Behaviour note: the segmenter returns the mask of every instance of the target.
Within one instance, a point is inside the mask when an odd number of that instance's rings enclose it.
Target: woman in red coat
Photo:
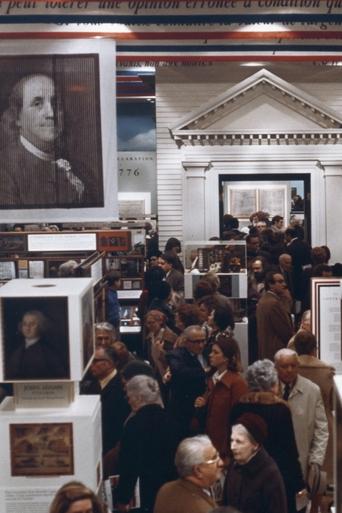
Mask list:
[[[230,335],[222,334],[218,336],[213,345],[209,356],[209,360],[212,370],[208,379],[207,390],[203,397],[198,397],[195,402],[195,407],[201,408],[206,406],[206,411],[205,430],[215,447],[219,451],[221,458],[227,459],[229,451],[229,444],[230,426],[229,421],[231,409],[233,405],[239,402],[241,396],[247,392],[247,385],[244,379],[240,374],[241,367],[240,360],[240,351],[237,342]]]

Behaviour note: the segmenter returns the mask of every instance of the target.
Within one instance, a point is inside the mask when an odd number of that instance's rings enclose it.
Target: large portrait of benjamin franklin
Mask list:
[[[1,80],[0,103],[0,210],[75,208],[104,207],[104,189],[102,155],[99,70],[99,55],[95,54],[0,56],[0,76]]]

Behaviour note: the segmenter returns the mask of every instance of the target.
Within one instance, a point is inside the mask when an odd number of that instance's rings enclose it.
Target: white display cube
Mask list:
[[[0,382],[80,381],[88,367],[94,352],[94,313],[93,282],[92,278],[67,278],[65,279],[13,279],[0,288],[0,333],[1,341],[0,364]]]
[[[101,438],[101,413],[99,396],[78,396],[70,406],[61,410],[15,409],[13,397],[6,398],[0,406],[0,459],[1,463],[0,484],[0,513],[21,513],[28,511],[39,513],[47,513],[51,500],[60,486],[72,480],[79,480],[95,491],[99,488],[102,479],[101,464],[102,447]]]

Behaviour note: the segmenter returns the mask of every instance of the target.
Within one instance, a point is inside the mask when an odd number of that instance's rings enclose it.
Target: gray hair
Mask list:
[[[175,464],[177,469],[178,475],[182,478],[192,475],[194,466],[199,465],[205,461],[205,450],[213,447],[212,443],[207,435],[200,435],[184,439],[178,446],[175,457]]]
[[[163,407],[163,403],[161,397],[159,385],[157,381],[149,376],[143,375],[137,375],[128,381],[126,385],[126,392],[128,397],[133,399],[139,403],[140,403],[140,407],[150,404],[157,404]]]
[[[275,364],[283,357],[295,357],[298,362],[298,354],[294,350],[287,348],[282,348],[275,353],[274,358]]]
[[[95,329],[103,330],[107,331],[111,331],[114,332],[114,327],[111,323],[104,321],[106,322],[103,322],[95,323]]]
[[[47,333],[50,327],[50,324],[48,318],[39,310],[30,310],[25,312],[22,316],[21,320],[18,325],[18,328],[20,332],[22,331],[22,327],[23,321],[26,316],[30,316],[34,317],[37,321],[38,325],[38,330],[39,336],[41,336]]]
[[[184,337],[187,341],[191,336],[194,332],[202,331],[200,332],[204,333],[204,329],[199,325],[192,325],[187,327],[186,327],[183,332]]]
[[[67,277],[74,276],[74,273],[75,269],[79,264],[74,260],[68,260],[60,265],[58,269],[58,276],[61,277]]]
[[[259,360],[250,365],[247,370],[246,374],[246,378],[249,389],[253,391],[269,391],[278,381],[278,376],[275,367],[274,363],[268,359]]]

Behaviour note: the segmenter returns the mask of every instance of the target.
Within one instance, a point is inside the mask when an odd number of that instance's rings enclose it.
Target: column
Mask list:
[[[184,178],[183,207],[184,219],[183,225],[184,237],[184,241],[188,241],[195,240],[199,241],[207,239],[205,224],[206,209],[205,206],[205,199],[206,173],[212,166],[210,161],[194,162],[190,162],[183,162],[182,164],[185,171]]]

